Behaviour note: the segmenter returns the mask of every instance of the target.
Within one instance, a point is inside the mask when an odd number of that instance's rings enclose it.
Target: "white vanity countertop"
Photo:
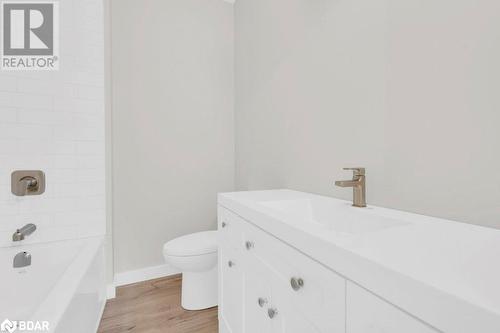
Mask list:
[[[268,191],[235,192],[219,194],[218,203],[247,220],[351,280],[443,332],[500,332],[500,230],[488,228],[389,209],[372,206],[365,208],[353,208],[350,202],[291,190],[272,190]]]

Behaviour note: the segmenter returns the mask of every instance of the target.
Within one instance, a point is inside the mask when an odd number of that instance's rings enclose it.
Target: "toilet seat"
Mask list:
[[[203,232],[199,232],[183,236],[172,240],[166,243],[163,248],[163,254],[166,256],[181,257],[200,256],[215,253],[217,252],[217,231],[205,231]]]

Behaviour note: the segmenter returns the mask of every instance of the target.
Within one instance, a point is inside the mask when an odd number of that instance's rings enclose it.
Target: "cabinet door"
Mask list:
[[[300,252],[252,225],[247,223],[242,226],[245,239],[251,243],[250,249],[241,251],[246,255],[260,261],[260,265],[268,267],[268,279],[272,284],[272,293],[276,302],[280,302],[278,309],[281,314],[279,318],[283,318],[286,332],[308,332],[345,333],[345,279]],[[295,285],[299,280],[300,286]],[[291,285],[294,280],[295,286]]]
[[[356,285],[349,282],[347,285],[347,333],[436,333],[438,332],[417,319],[411,316]]]
[[[300,307],[297,307],[287,294],[289,292],[279,286],[281,280],[279,274],[271,267],[262,261],[257,257],[248,255],[245,260],[246,260],[248,270],[245,273],[245,333],[314,333],[327,332],[319,329],[317,325],[304,314]],[[335,331],[327,331],[330,333]]]
[[[282,321],[281,331],[276,331],[274,332],[287,333],[332,333],[337,331],[328,331],[320,329],[321,323],[314,323],[304,313],[299,306],[298,308],[290,299],[284,291],[283,289],[274,289],[274,294],[277,301],[276,307],[279,312],[278,314]],[[325,320],[329,320],[329,318],[325,318]]]
[[[244,293],[244,265],[242,257],[238,250],[230,248],[222,247],[219,250],[219,320],[221,328],[221,332],[234,333],[243,333]]]
[[[274,333],[272,323],[267,312],[269,307],[272,306],[273,299],[269,282],[269,277],[264,266],[260,265],[257,261],[247,257],[248,269],[245,274],[245,303],[244,307],[245,315],[245,332],[252,333],[252,332],[265,333]]]

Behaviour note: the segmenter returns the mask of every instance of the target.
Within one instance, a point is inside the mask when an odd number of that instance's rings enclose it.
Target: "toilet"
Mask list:
[[[189,310],[199,310],[217,306],[217,235],[217,231],[204,231],[183,236],[172,240],[166,243],[163,248],[163,253],[166,263],[182,272],[182,285],[181,304],[184,309]]]

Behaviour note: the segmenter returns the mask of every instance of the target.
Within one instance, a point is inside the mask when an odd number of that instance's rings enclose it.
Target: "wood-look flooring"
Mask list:
[[[98,333],[120,333],[125,332],[148,333],[218,333],[217,307],[199,311],[189,311],[182,309],[180,304],[181,298],[181,275],[176,276],[142,282],[117,288],[116,298],[107,302],[99,328]]]

